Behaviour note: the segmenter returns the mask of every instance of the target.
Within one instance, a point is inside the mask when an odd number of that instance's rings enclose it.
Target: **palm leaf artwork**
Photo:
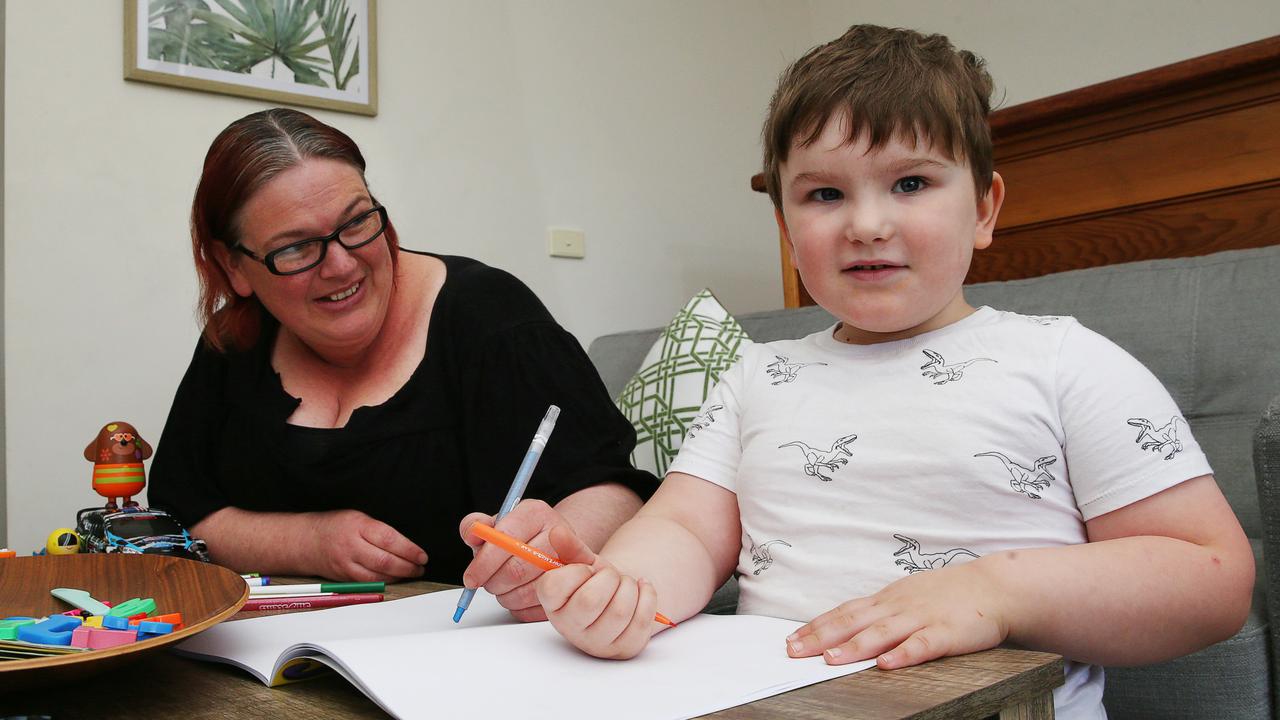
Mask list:
[[[359,41],[355,43],[354,48],[350,48],[350,61],[346,72],[342,73],[342,65],[348,55],[350,40],[356,17],[349,17],[349,11],[345,0],[317,0],[317,12],[320,17],[322,30],[327,41],[332,68],[329,72],[334,80],[334,87],[340,90],[345,90],[349,80],[359,72]]]
[[[266,61],[270,60],[269,76],[275,79],[278,65],[287,67],[296,83],[343,90],[359,72],[359,42],[351,43],[356,19],[350,12],[346,0],[149,0],[148,55],[151,59],[247,74]],[[328,50],[328,58],[311,54],[320,49]]]
[[[235,72],[247,72],[247,68],[241,70],[235,61],[240,45],[233,35],[203,23],[191,23],[196,9],[207,9],[203,0],[152,0],[149,9],[149,28],[148,54],[151,59]]]

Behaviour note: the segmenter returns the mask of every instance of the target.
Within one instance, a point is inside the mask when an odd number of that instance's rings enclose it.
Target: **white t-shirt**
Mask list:
[[[967,561],[1000,550],[1086,543],[1085,521],[1212,471],[1168,392],[1144,366],[1111,342],[1068,317],[1026,316],[984,307],[953,325],[904,340],[871,345],[849,345],[833,339],[834,327],[801,339],[750,345],[709,396],[670,469],[707,480],[736,493],[744,532],[737,570],[740,583],[739,612],[807,621],[849,599],[870,595],[907,574]],[[1059,718],[1101,718],[1102,669],[1069,662],[1066,684],[1054,694]]]

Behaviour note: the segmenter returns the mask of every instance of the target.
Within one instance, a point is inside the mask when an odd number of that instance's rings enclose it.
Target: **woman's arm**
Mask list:
[[[192,534],[207,541],[213,561],[239,571],[275,574],[313,575],[336,580],[365,581],[393,581],[422,575],[427,556],[423,550],[390,526],[355,510],[300,513],[264,513],[226,507],[207,516],[191,529]]]
[[[607,483],[579,490],[556,504],[555,509],[572,528],[581,540],[594,550],[599,550],[621,525],[634,516],[644,503],[633,490],[617,483]]]

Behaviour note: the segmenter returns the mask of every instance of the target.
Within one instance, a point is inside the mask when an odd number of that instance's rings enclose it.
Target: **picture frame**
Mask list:
[[[376,50],[376,0],[124,0],[124,79],[371,116],[377,115]],[[287,15],[276,19],[278,9]]]

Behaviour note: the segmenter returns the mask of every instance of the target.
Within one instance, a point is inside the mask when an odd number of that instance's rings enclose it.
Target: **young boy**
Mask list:
[[[830,664],[873,658],[885,670],[1010,643],[1060,653],[1073,661],[1055,698],[1059,718],[1103,718],[1101,665],[1165,661],[1233,635],[1248,612],[1255,568],[1247,541],[1171,397],[1145,368],[1116,346],[1067,317],[1032,317],[967,305],[961,289],[974,250],[989,246],[1004,193],[1003,181],[993,170],[987,115],[992,84],[981,60],[940,36],[857,25],[839,39],[810,51],[782,76],[763,132],[767,183],[807,290],[839,323],[805,339],[756,345],[724,376],[704,407],[706,427],[690,435],[656,496],[595,555],[563,527],[552,530],[551,543],[569,565],[541,576],[535,588],[551,623],[576,646],[597,657],[631,658],[662,628],[651,620],[658,609],[678,622],[696,613],[732,573],[740,577],[740,611],[809,622],[781,643],[794,658],[822,654]]]

